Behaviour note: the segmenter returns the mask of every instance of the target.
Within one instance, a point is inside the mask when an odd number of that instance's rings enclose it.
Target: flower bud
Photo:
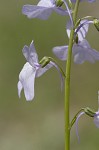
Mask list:
[[[49,65],[50,59],[50,58],[46,56],[45,56],[40,60],[39,64],[43,67],[42,68],[46,66],[48,63]]]
[[[64,3],[63,0],[56,0],[55,3],[57,7],[61,7],[63,4]]]
[[[99,20],[98,19],[94,19],[94,21],[93,19],[94,25],[99,32]]]

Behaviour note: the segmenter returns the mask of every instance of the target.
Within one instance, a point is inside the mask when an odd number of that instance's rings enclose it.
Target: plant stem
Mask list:
[[[72,51],[73,41],[74,31],[72,28],[71,32],[70,41],[69,40],[68,55],[66,67],[66,73],[65,88],[65,150],[70,150],[70,136],[69,121],[69,106],[70,92],[70,77],[71,63],[71,59]]]
[[[75,24],[76,22],[78,9],[79,3],[80,0],[76,0],[76,2],[73,15],[74,28],[72,29],[71,30],[69,43],[68,50],[68,54],[66,67],[66,71],[65,86],[65,150],[70,150],[70,132],[69,123],[70,125],[69,116],[69,109],[70,93],[70,77],[71,65],[71,61],[72,51],[74,36],[75,28]]]

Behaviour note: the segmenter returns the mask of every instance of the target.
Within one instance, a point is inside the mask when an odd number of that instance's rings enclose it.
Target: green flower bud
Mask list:
[[[98,19],[94,19],[94,21],[93,19],[94,25],[99,32],[99,20]]]
[[[63,4],[64,3],[63,0],[56,0],[55,3],[57,7],[61,7]]]
[[[50,58],[46,56],[45,56],[40,60],[39,64],[43,67],[42,68],[46,66],[48,63],[49,65],[50,59]]]
[[[93,117],[95,117],[93,116],[97,113],[88,107],[87,106],[84,110],[84,111],[88,116]]]

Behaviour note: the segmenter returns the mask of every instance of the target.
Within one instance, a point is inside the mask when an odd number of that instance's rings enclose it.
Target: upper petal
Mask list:
[[[51,15],[52,9],[52,7],[39,6],[33,5],[24,5],[22,9],[22,13],[28,17],[29,18],[38,18],[44,20],[49,19],[47,18]]]
[[[29,47],[26,45],[24,46],[22,50],[23,54],[28,62],[34,67],[34,63],[38,63],[38,56],[35,49],[33,41],[32,41]]]
[[[59,14],[65,16],[65,15],[69,15],[68,11],[65,10],[60,7],[53,7],[53,10]]]
[[[27,62],[23,67],[19,75],[18,89],[19,97],[22,89],[23,88],[24,89],[24,93],[27,101],[29,101],[33,99],[34,97],[34,85],[35,79],[36,69],[34,68]]]
[[[40,0],[40,1],[37,5],[37,6],[50,7],[54,6],[55,0]]]
[[[67,59],[68,47],[69,46],[58,46],[53,48],[53,52],[59,59],[63,60],[63,61]]]

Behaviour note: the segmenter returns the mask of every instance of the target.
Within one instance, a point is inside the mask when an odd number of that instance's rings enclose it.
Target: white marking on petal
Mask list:
[[[18,89],[18,95],[20,99],[21,96],[21,92],[23,87],[20,81],[19,81],[17,85]]]

